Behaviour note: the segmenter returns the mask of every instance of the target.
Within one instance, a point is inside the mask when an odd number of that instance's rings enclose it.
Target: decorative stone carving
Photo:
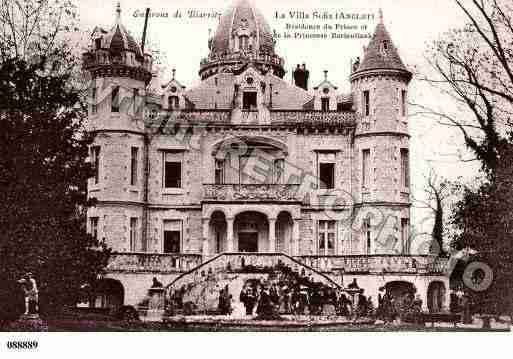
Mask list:
[[[245,184],[237,185],[204,185],[204,200],[229,201],[259,201],[263,200],[286,201],[296,201],[299,197],[297,192],[299,188],[299,185],[266,184]]]

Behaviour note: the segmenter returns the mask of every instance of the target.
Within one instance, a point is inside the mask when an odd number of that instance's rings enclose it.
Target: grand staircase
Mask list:
[[[254,281],[265,282],[276,278],[284,272],[292,273],[294,277],[305,279],[304,283],[311,283],[335,289],[341,289],[340,285],[324,274],[302,263],[287,255],[279,253],[274,254],[264,253],[225,253],[217,256],[178,277],[166,287],[166,298],[176,305],[177,300],[186,313],[214,313],[217,309],[221,290],[227,287],[232,297],[232,305],[236,308],[240,308],[239,296],[242,289],[248,281]]]

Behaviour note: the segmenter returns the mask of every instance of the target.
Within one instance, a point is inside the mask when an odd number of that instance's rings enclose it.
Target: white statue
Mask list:
[[[22,286],[25,296],[25,315],[32,314],[36,314],[39,312],[38,301],[38,291],[37,284],[32,274],[33,273],[28,272],[23,278],[18,281]],[[33,306],[31,309],[31,303]]]

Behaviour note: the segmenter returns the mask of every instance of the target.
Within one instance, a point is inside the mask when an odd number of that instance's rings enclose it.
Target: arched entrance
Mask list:
[[[92,284],[90,295],[89,303],[91,308],[116,309],[121,307],[124,303],[124,288],[120,281],[114,279],[108,278],[97,280],[93,285]]]
[[[445,284],[440,281],[435,281],[430,283],[428,288],[427,295],[427,303],[428,309],[430,313],[437,313],[443,311],[445,304],[445,299],[446,291]]]
[[[222,253],[227,251],[226,237],[227,229],[227,225],[226,218],[223,212],[219,211],[215,211],[212,215],[210,220],[209,227],[211,241],[210,246],[213,253],[218,254]]]
[[[234,234],[236,246],[236,252],[253,253],[265,251],[268,248],[269,226],[267,218],[264,214],[257,212],[251,211],[249,212],[244,212],[236,216],[234,223]]]
[[[292,246],[293,224],[293,220],[291,216],[288,212],[282,212],[277,216],[276,229],[276,234],[277,246],[276,251],[282,253],[292,253]]]

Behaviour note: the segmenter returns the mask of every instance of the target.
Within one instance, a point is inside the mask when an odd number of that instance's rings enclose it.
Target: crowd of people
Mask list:
[[[352,299],[342,291],[338,291],[328,285],[314,281],[303,272],[297,273],[285,266],[281,266],[278,270],[274,271],[268,279],[251,279],[246,281],[239,295],[239,300],[244,306],[245,314],[249,316],[254,315],[258,317],[273,318],[283,315],[291,314],[296,315],[337,316],[365,316],[372,315],[374,311],[371,299],[364,296],[363,291],[357,294],[357,306],[353,305]],[[232,299],[228,292],[228,288],[226,287],[220,290],[218,310],[220,314],[227,315],[232,312],[231,303]]]

